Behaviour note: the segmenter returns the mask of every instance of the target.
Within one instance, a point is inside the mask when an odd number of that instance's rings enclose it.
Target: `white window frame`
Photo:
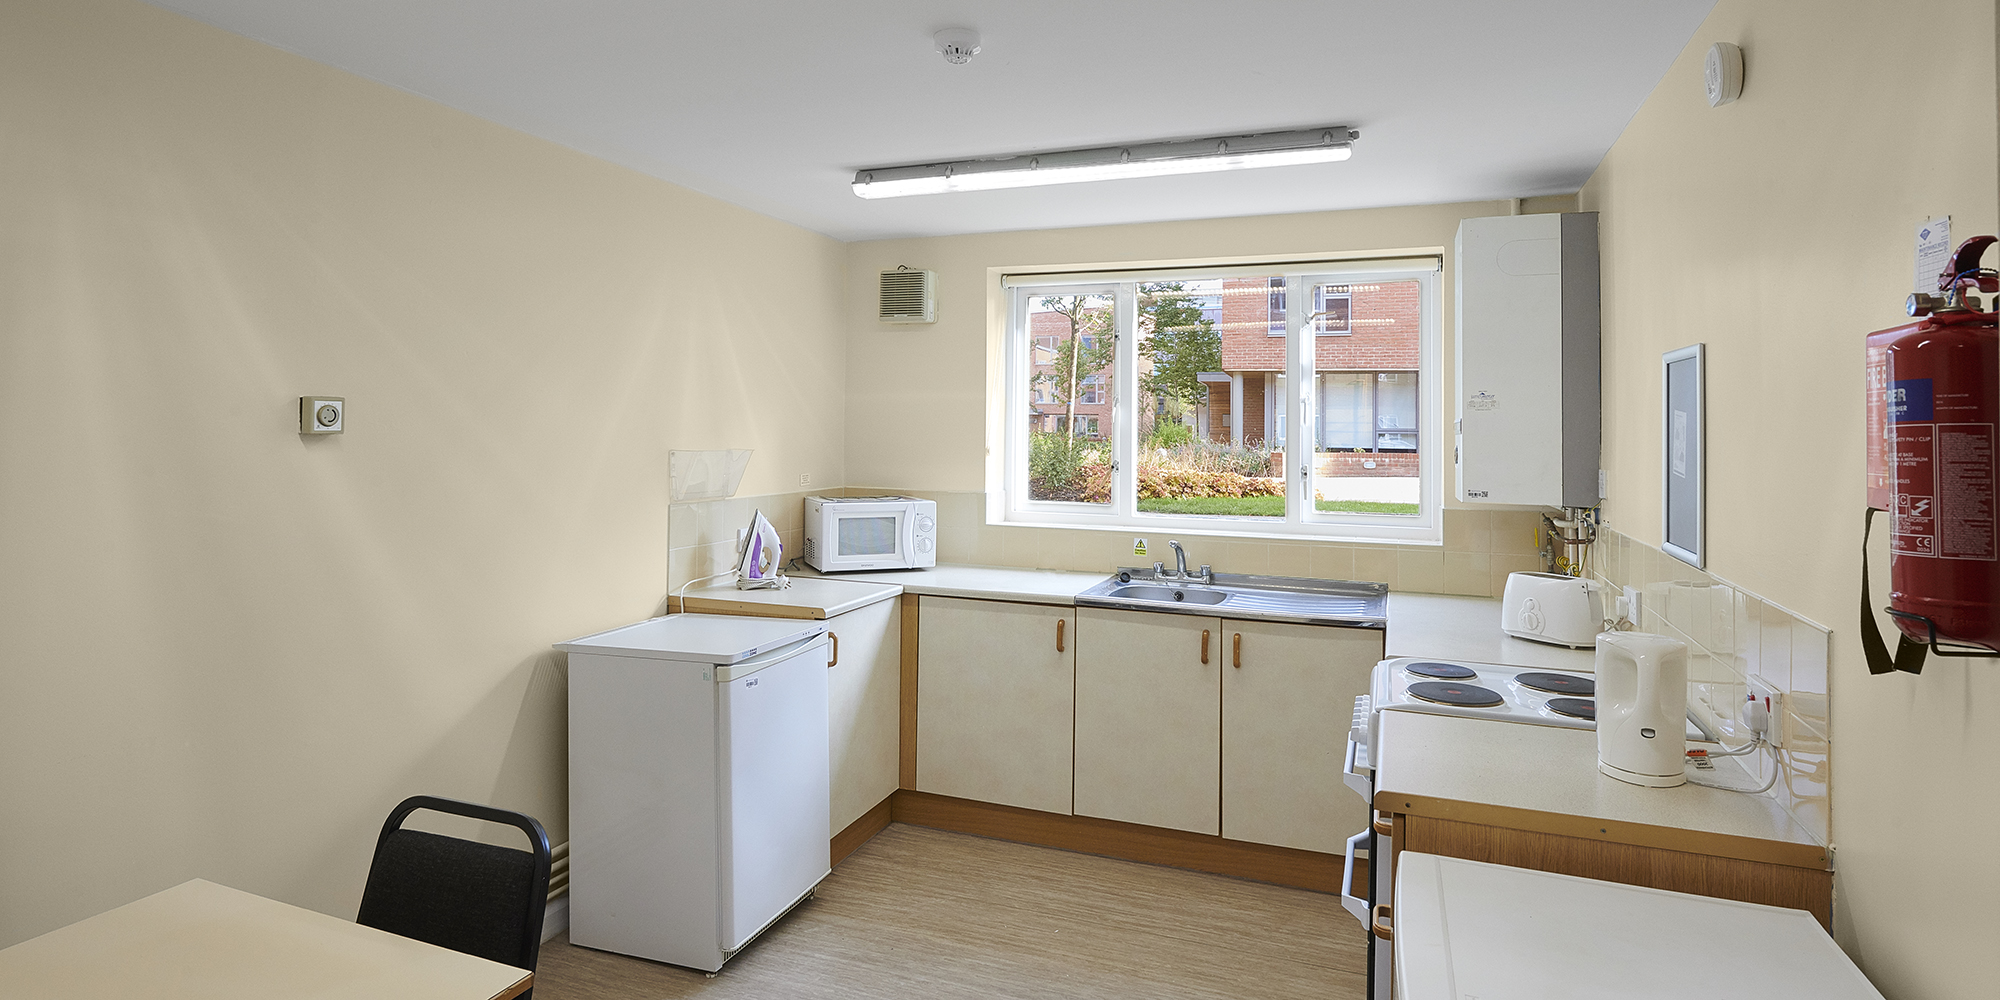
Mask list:
[[[1440,260],[1422,259],[1328,261],[1299,264],[1187,269],[1110,275],[1031,274],[1002,279],[1007,311],[1001,346],[1001,400],[995,415],[1002,421],[998,523],[1162,533],[1437,545],[1442,542],[1442,302],[1439,292]],[[1141,513],[1136,508],[1136,443],[1132,431],[1137,425],[1136,286],[1146,281],[1220,274],[1283,275],[1288,303],[1308,301],[1313,282],[1355,284],[1419,281],[1423,304],[1419,335],[1419,514],[1412,516],[1319,512],[1313,505],[1317,432],[1315,385],[1317,336],[1304,327],[1305,312],[1287,311],[1287,386],[1281,402],[1288,432],[1286,510],[1283,520]],[[1113,467],[1110,502],[1101,506],[1028,499],[1028,383],[1031,359],[1028,320],[1030,299],[1058,291],[1063,295],[1104,294],[1113,297],[1116,350],[1111,381]]]

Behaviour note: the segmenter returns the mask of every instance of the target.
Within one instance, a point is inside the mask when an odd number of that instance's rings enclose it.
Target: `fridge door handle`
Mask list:
[[[1355,862],[1357,851],[1369,836],[1369,831],[1365,829],[1360,833],[1348,838],[1340,893],[1341,905],[1366,928],[1370,926],[1369,907],[1367,900],[1354,894],[1354,884]]]
[[[1388,904],[1379,904],[1373,908],[1375,913],[1372,925],[1372,932],[1376,937],[1386,941],[1393,941],[1393,907]]]

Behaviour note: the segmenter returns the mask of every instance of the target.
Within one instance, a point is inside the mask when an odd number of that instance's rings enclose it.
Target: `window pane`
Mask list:
[[[1110,500],[1115,349],[1113,296],[1109,294],[1028,295],[1027,341],[1031,346],[1028,359],[1028,491],[1030,500],[1107,505]]]
[[[1140,404],[1137,443],[1136,509],[1142,514],[1243,518],[1283,521],[1284,483],[1266,439],[1275,422],[1267,412],[1266,377],[1284,369],[1284,278],[1269,275],[1138,283],[1136,299]],[[1232,386],[1242,386],[1232,410]]]
[[[1418,515],[1420,496],[1418,461],[1418,374],[1423,302],[1421,282],[1415,280],[1364,284],[1314,283],[1311,298],[1316,310],[1307,326],[1315,335],[1316,400],[1318,411],[1312,481],[1316,512]]]
[[[1374,376],[1364,373],[1323,373],[1318,375],[1320,428],[1319,445],[1321,451],[1346,451],[1371,449],[1374,444]]]

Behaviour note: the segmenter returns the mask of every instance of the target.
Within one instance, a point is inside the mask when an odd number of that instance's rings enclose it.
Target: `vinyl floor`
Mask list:
[[[728,963],[718,976],[571,945],[565,932],[541,949],[535,1000],[628,1000],[681,997],[858,1000],[862,998],[1227,998],[1326,998],[1364,1000],[1366,938],[1335,896],[1210,875],[895,824],[844,860],[811,898]]]

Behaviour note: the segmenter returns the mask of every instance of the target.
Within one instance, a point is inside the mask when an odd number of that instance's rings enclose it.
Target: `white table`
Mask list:
[[[1693,997],[1797,997],[1818,1000],[1883,1000],[1879,993],[1808,912],[1405,851],[1398,856],[1393,924],[1396,995],[1402,1000],[1578,1000],[1681,1000]]]
[[[273,998],[476,1000],[509,1000],[532,987],[533,973],[201,880],[196,879],[0,951],[0,994],[15,1000],[77,1000],[140,996],[162,1000],[269,1000]]]

